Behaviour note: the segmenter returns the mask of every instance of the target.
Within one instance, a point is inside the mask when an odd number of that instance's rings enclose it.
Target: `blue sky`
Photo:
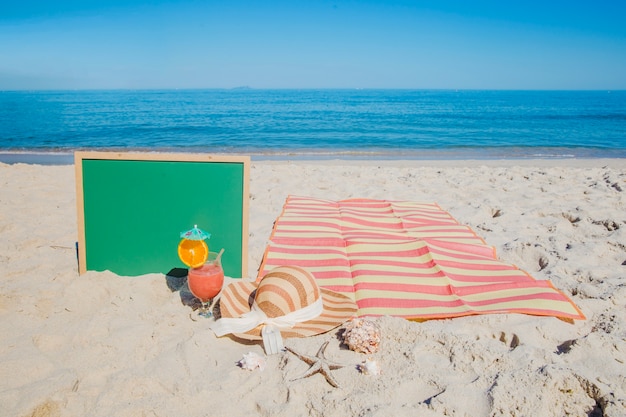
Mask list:
[[[0,89],[229,88],[244,86],[255,88],[378,88],[461,89],[626,89],[626,0],[568,1],[555,0],[497,1],[373,1],[320,0],[262,1],[226,0],[220,1],[22,0],[2,2],[0,6]]]

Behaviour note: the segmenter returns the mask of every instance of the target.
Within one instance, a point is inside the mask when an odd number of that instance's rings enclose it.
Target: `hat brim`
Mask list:
[[[327,332],[339,326],[354,317],[358,308],[355,302],[349,297],[336,292],[320,288],[323,305],[323,311],[321,315],[312,320],[296,324],[294,327],[280,330],[283,338],[298,337],[307,337]],[[240,317],[251,310],[251,306],[253,302],[258,283],[246,281],[233,283],[224,288],[220,300],[220,309],[221,317],[228,318]],[[261,333],[262,325],[243,333],[237,333],[233,336],[246,340],[262,340]]]

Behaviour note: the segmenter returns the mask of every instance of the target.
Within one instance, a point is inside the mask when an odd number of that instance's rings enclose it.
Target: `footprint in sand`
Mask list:
[[[593,225],[601,225],[605,227],[607,231],[611,232],[619,229],[620,228],[619,223],[613,220],[607,220],[592,220]]]
[[[534,269],[535,273],[541,271],[548,267],[550,263],[548,256],[544,252],[542,247],[536,244],[517,242],[511,242],[504,245],[504,250],[515,255],[519,259],[518,263],[522,264],[527,263],[536,265]]]

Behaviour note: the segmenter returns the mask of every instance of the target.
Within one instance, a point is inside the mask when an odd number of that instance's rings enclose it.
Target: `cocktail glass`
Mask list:
[[[202,305],[199,310],[200,316],[208,317],[212,317],[212,305],[211,301],[220,293],[224,282],[224,274],[221,263],[222,249],[219,253],[213,252],[209,252],[207,260],[204,265],[196,268],[191,268],[188,272],[188,285],[192,294],[201,301]]]

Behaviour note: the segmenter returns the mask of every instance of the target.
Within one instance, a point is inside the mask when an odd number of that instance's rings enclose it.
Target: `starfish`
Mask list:
[[[329,343],[327,340],[319,349],[315,357],[301,354],[288,347],[284,348],[309,365],[311,366],[304,374],[294,380],[305,378],[315,374],[320,373],[325,377],[328,383],[334,387],[339,387],[339,385],[331,373],[331,370],[335,370],[344,367],[345,365],[334,363],[327,360],[324,355],[324,351]]]

